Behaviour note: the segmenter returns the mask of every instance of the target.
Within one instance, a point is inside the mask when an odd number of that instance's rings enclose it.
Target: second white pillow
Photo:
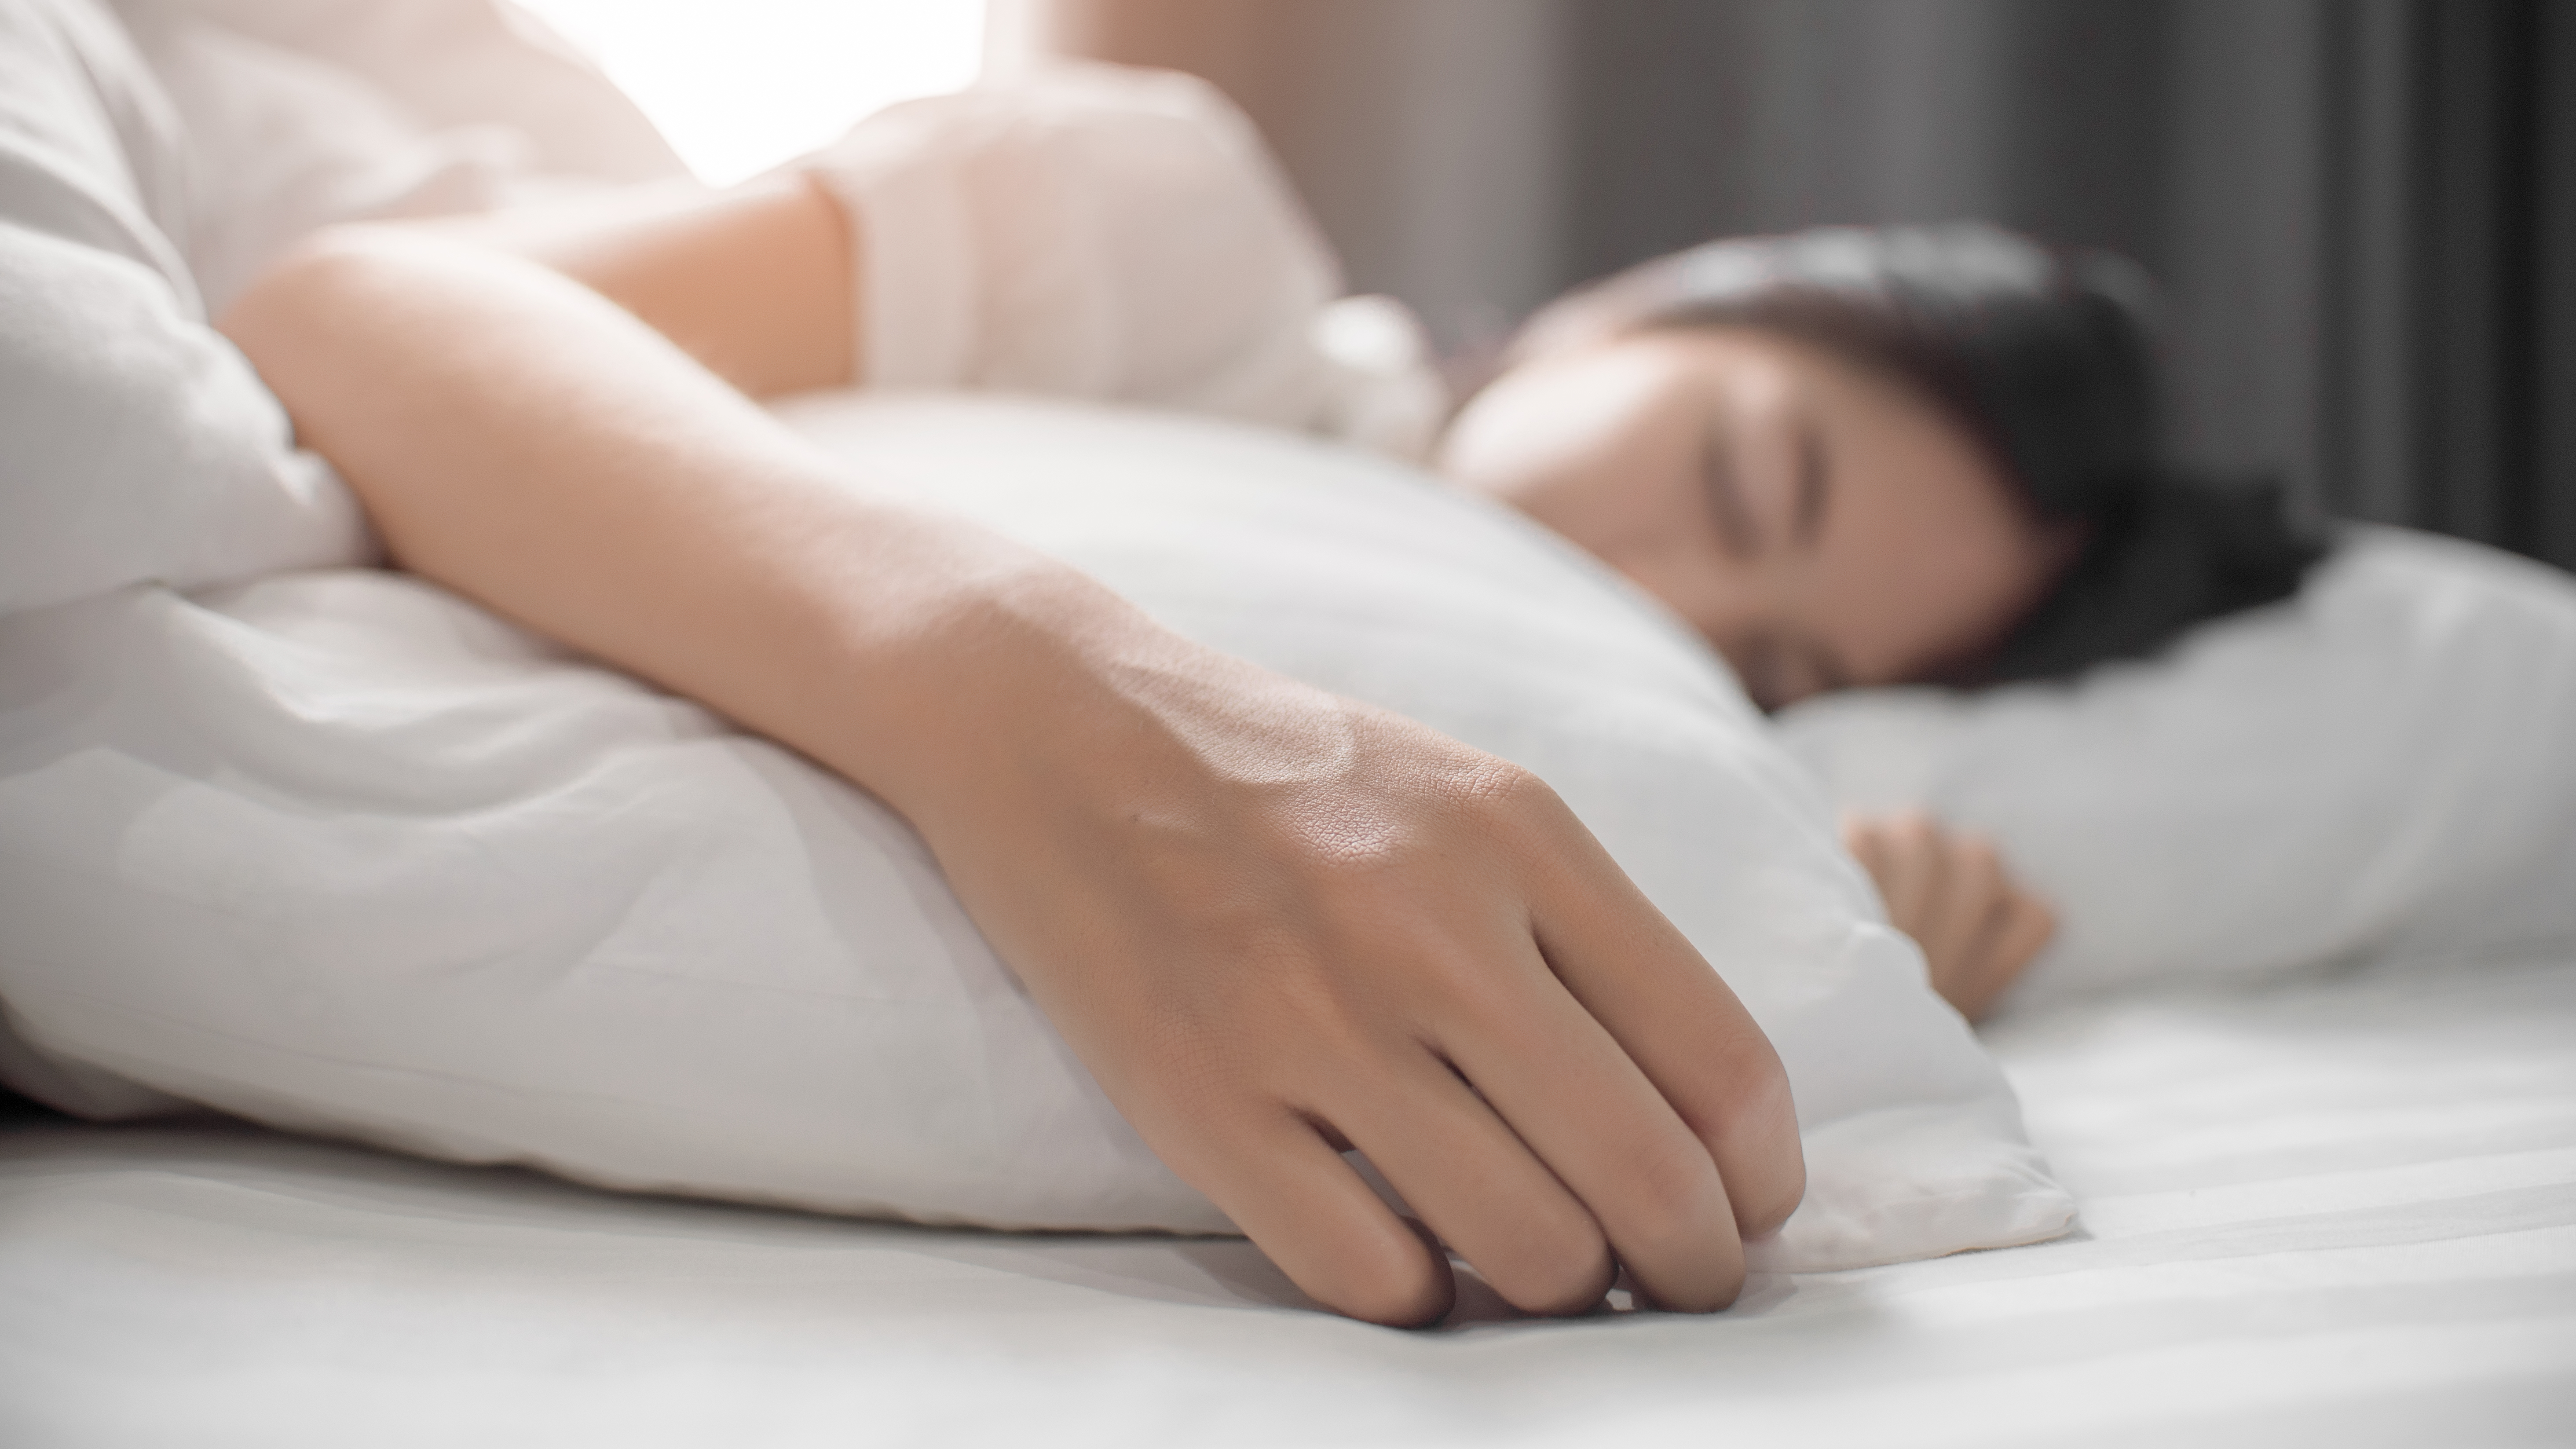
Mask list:
[[[2159,659],[2106,667],[2075,681],[1964,695],[1929,689],[1847,693],[1798,707],[1780,720],[1782,740],[1825,779],[1839,804],[1869,811],[1911,805],[1995,838],[2013,870],[2057,908],[2060,934],[2011,998],[2021,1003],[2155,978],[2252,976],[2359,957],[2446,957],[2576,937],[2576,578],[2490,548],[2400,529],[2353,527],[2292,601],[2205,626]]]

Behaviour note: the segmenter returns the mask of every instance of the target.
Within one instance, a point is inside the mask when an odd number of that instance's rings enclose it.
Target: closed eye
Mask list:
[[[1759,528],[1745,501],[1732,438],[1713,415],[1704,433],[1702,471],[1707,496],[1723,544],[1729,554],[1739,560],[1752,560],[1763,551]]]
[[[1793,526],[1793,540],[1799,548],[1812,548],[1821,534],[1831,492],[1831,473],[1830,460],[1822,430],[1811,415],[1803,418],[1798,429],[1798,466],[1796,503]]]

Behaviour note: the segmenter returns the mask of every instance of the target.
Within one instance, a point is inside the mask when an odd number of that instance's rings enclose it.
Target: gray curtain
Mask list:
[[[2208,468],[2281,473],[2319,510],[2444,529],[2576,566],[2576,0],[995,0],[997,47],[1008,55],[1053,51],[1193,69],[1229,89],[1262,123],[1349,261],[1354,285],[1405,296],[1450,347],[1475,349],[1562,286],[1713,235],[1820,224],[1989,217],[2063,243],[2118,248],[2166,281],[2171,440],[2178,455]]]
[[[2330,145],[2325,159],[2328,235],[2320,253],[2329,307],[2318,353],[2327,412],[2321,423],[2329,499],[2346,513],[2409,522],[2497,542],[2576,568],[2576,7],[2563,0],[2371,0],[2329,7],[2321,45]]]

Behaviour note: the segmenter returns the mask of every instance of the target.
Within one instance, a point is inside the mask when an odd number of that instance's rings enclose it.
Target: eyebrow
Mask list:
[[[1814,545],[1821,528],[1831,488],[1830,464],[1822,432],[1812,414],[1802,417],[1798,431],[1799,460],[1796,504],[1793,527],[1793,541],[1798,547]]]
[[[1745,505],[1735,462],[1735,454],[1727,428],[1712,409],[1703,432],[1703,478],[1718,526],[1728,552],[1738,558],[1753,558],[1761,552],[1758,526]]]

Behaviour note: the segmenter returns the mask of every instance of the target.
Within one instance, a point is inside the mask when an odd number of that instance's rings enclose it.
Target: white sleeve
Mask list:
[[[863,261],[857,296],[867,386],[1012,390],[1135,403],[1349,436],[1397,451],[1418,453],[1443,403],[1415,328],[1395,353],[1360,359],[1334,347],[1326,312],[1342,289],[1337,263],[1247,118],[1204,81],[1174,73],[1080,64],[1041,71],[1008,84],[889,107],[805,163],[852,214]]]

